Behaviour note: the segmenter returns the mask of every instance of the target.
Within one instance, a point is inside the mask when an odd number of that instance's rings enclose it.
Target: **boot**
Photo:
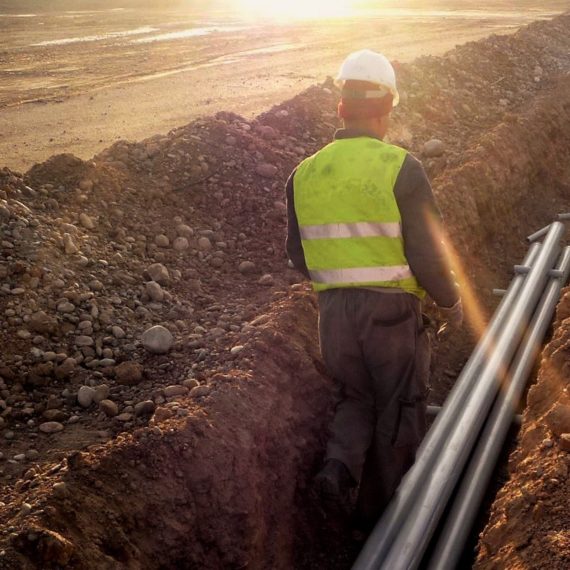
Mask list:
[[[351,490],[357,485],[344,463],[335,459],[328,459],[321,470],[316,476],[314,480],[314,485],[317,497],[321,501],[321,505],[326,511],[336,514],[348,515],[352,509]]]

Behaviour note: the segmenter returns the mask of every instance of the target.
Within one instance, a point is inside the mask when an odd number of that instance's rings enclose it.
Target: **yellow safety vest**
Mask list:
[[[305,259],[315,291],[321,291],[333,288],[356,287],[395,287],[423,298],[426,294],[412,273],[405,256],[400,214],[394,194],[394,187],[407,153],[405,150],[371,137],[361,137],[336,140],[299,164],[294,177],[294,204],[300,230]]]

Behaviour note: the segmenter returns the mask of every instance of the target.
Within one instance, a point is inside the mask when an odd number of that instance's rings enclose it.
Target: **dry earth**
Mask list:
[[[515,10],[511,2],[486,2],[485,10],[477,3],[469,0],[430,3],[429,9],[417,2],[390,3],[370,16],[339,20],[275,23],[238,19],[228,11],[217,12],[214,22],[211,14],[182,12],[135,11],[80,13],[40,13],[34,18],[0,17],[0,158],[0,164],[22,171],[58,152],[70,152],[86,160],[119,139],[137,140],[167,131],[197,117],[222,110],[240,113],[249,120],[276,102],[290,98],[303,89],[336,73],[340,61],[352,50],[367,47],[385,52],[393,60],[408,61],[423,55],[439,55],[463,43],[497,33],[513,32],[522,25],[570,7],[569,3],[551,0],[537,7],[536,2],[518,2]],[[207,35],[140,43],[154,36],[221,27],[223,31],[214,31]],[[46,42],[100,36],[101,40],[53,44]],[[130,36],[108,36],[124,32],[135,33]]]
[[[252,120],[224,112],[138,143],[118,142],[87,162],[69,155],[58,155],[20,175],[4,168],[0,174],[0,297],[2,357],[0,364],[0,568],[277,568],[348,568],[354,551],[342,526],[322,518],[309,496],[308,485],[321,456],[334,391],[317,354],[315,298],[287,266],[283,252],[284,224],[283,183],[296,162],[329,140],[336,124],[334,110],[338,94],[331,83],[321,83]],[[395,114],[391,138],[422,158],[430,176],[479,308],[488,314],[494,302],[486,291],[509,281],[512,264],[523,258],[523,237],[570,206],[570,85],[569,14],[547,22],[537,22],[511,36],[495,37],[459,47],[443,57],[424,57],[400,68],[405,103]],[[553,459],[533,481],[559,493],[555,504],[544,500],[538,516],[525,519],[527,531],[538,538],[517,542],[517,553],[538,568],[564,568],[570,552],[567,522],[555,506],[567,502],[566,473],[549,465],[567,464],[559,435],[546,437],[542,422],[559,397],[547,388],[549,400],[531,397],[524,428],[526,447]],[[433,402],[442,400],[473,344],[467,336],[436,347]],[[496,558],[521,532],[503,524],[500,503],[486,533],[478,564],[506,569],[515,558]],[[542,382],[567,382],[567,302],[559,307],[557,331],[543,361]],[[434,157],[425,143],[437,136],[444,150]],[[514,470],[512,486],[525,479],[525,471]],[[539,525],[552,525],[541,535]]]
[[[528,406],[525,411],[518,449],[511,455],[509,469],[513,476],[499,493],[491,514],[491,519],[481,536],[481,550],[475,568],[484,570],[543,568],[566,570],[570,565],[570,516],[568,512],[568,478],[570,463],[570,400],[568,390],[570,375],[570,289],[567,289],[558,308],[552,340],[543,352],[540,371],[537,382],[528,393]]]

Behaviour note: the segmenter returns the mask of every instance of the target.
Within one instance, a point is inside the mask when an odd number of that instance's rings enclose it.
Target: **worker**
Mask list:
[[[389,125],[390,113],[399,100],[394,69],[386,57],[367,49],[353,53],[343,62],[337,79],[342,93],[337,112],[345,127],[336,131],[333,142],[302,162],[292,173],[286,185],[288,228],[286,247],[290,262],[311,281],[318,294],[320,347],[324,362],[340,388],[340,396],[330,430],[324,465],[314,481],[325,508],[352,513],[359,528],[369,531],[389,501],[405,472],[410,468],[426,428],[426,402],[430,361],[430,348],[420,305],[427,292],[439,308],[445,328],[461,326],[463,318],[462,304],[441,237],[441,217],[422,164],[407,151],[383,141]]]

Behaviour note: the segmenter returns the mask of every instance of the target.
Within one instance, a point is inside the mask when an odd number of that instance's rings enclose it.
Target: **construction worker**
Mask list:
[[[304,161],[292,173],[286,187],[288,219],[287,253],[295,268],[311,280],[319,301],[319,333],[322,356],[331,375],[338,381],[341,394],[330,430],[324,466],[314,481],[325,506],[347,512],[352,506],[351,499],[357,489],[356,521],[364,530],[370,530],[391,498],[403,475],[414,462],[415,454],[426,428],[426,402],[431,351],[421,312],[421,301],[428,292],[439,308],[446,327],[461,327],[463,316],[462,305],[439,233],[441,218],[429,182],[420,162],[402,148],[383,142],[389,123],[390,113],[399,100],[394,69],[384,55],[365,49],[351,54],[342,65],[337,79],[342,89],[338,113],[345,126],[335,133],[334,141]]]

